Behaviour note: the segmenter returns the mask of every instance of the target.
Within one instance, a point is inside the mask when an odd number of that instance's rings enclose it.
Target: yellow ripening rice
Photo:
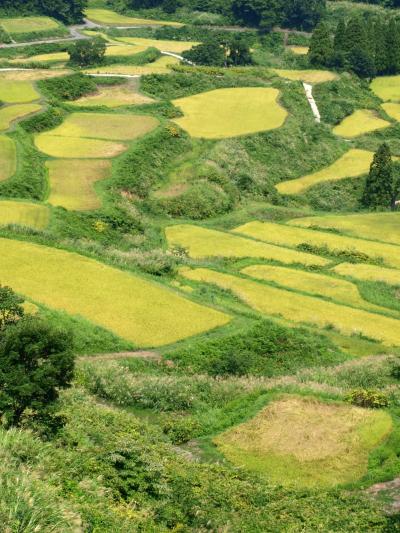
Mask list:
[[[394,212],[386,212],[382,213],[373,213],[346,215],[332,215],[300,218],[289,221],[290,225],[305,227],[326,228],[331,228],[352,236],[400,245],[400,213]]]
[[[18,104],[16,105],[10,105],[0,108],[0,131],[4,131],[10,128],[11,124],[15,121],[23,118],[29,115],[37,112],[41,110],[41,104]]]
[[[11,177],[16,171],[16,167],[17,159],[15,142],[7,136],[0,135],[0,181],[3,181]]]
[[[279,90],[272,88],[249,87],[251,88],[239,88],[219,89],[179,99],[173,101],[174,105],[182,110],[185,116],[173,120],[193,137],[213,139],[218,139],[243,135],[279,128],[283,125],[288,114],[286,110],[279,104],[278,99],[280,94]]]
[[[11,286],[14,290],[39,303],[75,315],[79,315],[140,346],[162,346],[215,328],[229,322],[230,317],[220,312],[188,300],[162,285],[148,281],[130,273],[116,269],[79,254],[26,242],[0,239],[0,279],[3,284]]]
[[[387,266],[391,266],[396,268],[400,268],[400,249],[398,246],[339,235],[332,233],[297,227],[271,223],[254,221],[246,224],[235,229],[234,232],[264,241],[285,246],[291,246],[295,247],[301,244],[306,243],[318,247],[326,247],[330,250],[336,252],[344,251],[357,252],[365,254],[372,259],[383,259]]]
[[[139,76],[153,74],[161,74],[171,72],[171,66],[180,62],[180,60],[176,58],[167,56],[163,56],[153,62],[138,66],[134,65],[124,64],[119,65],[117,64],[86,69],[84,72],[88,74],[95,74],[97,73],[102,74]]]
[[[101,202],[95,191],[94,186],[95,182],[109,177],[111,170],[111,162],[107,160],[88,160],[61,159],[49,161],[45,164],[49,170],[50,194],[48,202],[56,206],[61,206],[67,209],[74,210],[90,210],[100,208]]]
[[[197,258],[214,257],[235,257],[239,258],[246,257],[269,259],[279,261],[286,264],[290,264],[297,263],[307,265],[316,265],[323,266],[329,263],[328,261],[316,255],[301,252],[259,242],[234,235],[193,225],[174,225],[166,228],[166,236],[170,247],[177,246],[183,247],[187,249],[191,257]]]
[[[357,286],[353,283],[330,276],[300,270],[268,265],[254,265],[244,268],[241,272],[246,275],[258,279],[276,283],[284,287],[319,296],[323,296],[335,301],[357,307],[360,307],[372,311],[382,311],[387,312],[388,310],[384,308],[370,303],[361,297]]]
[[[273,69],[273,73],[274,72],[281,77],[294,81],[300,81],[312,84],[321,83],[332,81],[338,79],[338,75],[333,72],[321,70],[293,70],[277,69]]]
[[[364,281],[370,281],[383,282],[395,286],[400,286],[400,271],[398,270],[386,268],[378,266],[363,264],[342,263],[333,268],[336,273],[344,276],[348,276],[354,279]]]
[[[40,32],[52,30],[59,28],[60,26],[55,20],[49,17],[44,17],[39,16],[37,17],[28,17],[8,18],[0,19],[0,23],[3,28],[7,32],[11,34],[26,33],[35,32]]]
[[[215,438],[214,442],[227,459],[236,465],[265,476],[268,482],[291,487],[332,487],[336,485],[352,483],[363,477],[367,473],[369,453],[375,448],[391,433],[393,424],[389,414],[381,410],[364,409],[336,402],[325,403],[315,398],[284,395],[265,407],[253,418],[244,423],[229,429]]]
[[[47,133],[35,135],[35,144],[38,149],[49,156],[60,158],[112,158],[120,154],[126,150],[126,145],[121,143],[97,139],[53,136]]]
[[[107,9],[93,8],[87,8],[84,15],[90,20],[101,25],[112,26],[157,26],[162,25],[179,27],[183,26],[183,24],[176,22],[147,19],[125,16]]]
[[[49,220],[49,209],[44,205],[27,202],[21,202],[2,200],[0,203],[0,225],[2,226],[12,224],[29,227],[40,230],[44,229],[47,227]]]
[[[150,39],[135,37],[120,37],[116,40],[131,45],[143,47],[145,49],[151,47],[157,48],[161,51],[165,51],[180,54],[185,51],[190,50],[191,48],[200,44],[199,42],[189,41],[178,41],[164,40]]]
[[[27,80],[21,79],[18,80],[10,79],[0,73],[0,102],[13,104],[18,103],[28,103],[39,99],[40,95],[34,87],[32,82]]]
[[[114,108],[121,106],[144,104],[154,101],[152,99],[139,93],[138,91],[129,84],[125,84],[120,86],[102,87],[95,93],[81,98],[71,103],[72,105],[82,107],[93,106],[104,106]]]
[[[311,187],[322,182],[339,180],[354,177],[361,176],[368,173],[373,159],[373,152],[357,149],[351,149],[335,162],[331,165],[323,169],[309,175],[297,179],[285,181],[277,184],[276,187],[281,194],[301,194]]]
[[[22,70],[6,71],[0,72],[0,92],[3,86],[5,86],[4,81],[23,82],[33,82],[38,80],[64,76],[71,73],[71,71],[66,69],[24,69]],[[11,101],[1,98],[2,101],[9,103],[17,103],[21,102],[19,99]],[[40,97],[39,93],[35,91],[33,94],[34,98],[27,101],[31,101]],[[31,91],[34,85],[25,83],[25,86],[29,86]],[[12,86],[8,93],[13,94]],[[13,86],[18,88],[18,85]]]
[[[400,75],[395,76],[389,76],[377,77],[372,81],[371,86],[372,91],[384,101],[400,101]]]
[[[296,55],[307,55],[309,51],[309,47],[305,46],[301,46],[291,45],[293,46],[288,46],[288,50],[289,50]]]
[[[235,276],[207,269],[199,268],[194,270],[186,269],[181,269],[180,273],[189,280],[210,283],[232,292],[245,303],[257,311],[268,316],[278,316],[295,323],[313,324],[321,328],[333,327],[342,334],[350,336],[357,334],[361,334],[389,346],[400,346],[400,320],[330,302],[311,296],[305,295]]]
[[[382,104],[382,107],[389,116],[397,121],[400,121],[400,103],[389,103]],[[399,81],[400,83],[400,78]]]
[[[340,124],[333,129],[333,133],[339,136],[349,138],[353,138],[370,132],[389,127],[391,123],[380,118],[375,111],[365,109],[356,111],[352,114],[344,119]]]

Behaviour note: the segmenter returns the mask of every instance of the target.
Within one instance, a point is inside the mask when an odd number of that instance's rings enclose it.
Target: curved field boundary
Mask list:
[[[33,114],[41,110],[43,106],[34,103],[30,104],[24,104],[8,105],[0,109],[0,131],[5,131],[9,129],[12,123],[27,116],[28,115]]]
[[[21,202],[5,200],[0,200],[0,225],[5,225],[14,224],[29,227],[40,230],[45,229],[49,222],[49,209],[44,205],[27,202]]]
[[[338,274],[343,276],[347,276],[357,280],[366,281],[384,282],[389,285],[398,286],[400,287],[400,271],[377,266],[362,264],[342,263],[331,269]]]
[[[400,75],[396,75],[394,76],[388,76],[378,77],[373,80],[370,86],[371,90],[380,98],[385,101],[389,101],[400,102]]]
[[[6,180],[12,176],[16,171],[17,165],[17,155],[15,142],[10,138],[4,135],[0,135],[0,181]]]
[[[382,107],[387,114],[392,118],[399,122],[400,122],[400,103],[395,103],[387,102],[389,103],[382,104]],[[400,84],[400,79],[399,82]]]
[[[352,138],[391,126],[391,123],[380,118],[375,111],[366,109],[359,109],[349,116],[345,118],[342,122],[333,129],[333,134],[347,138]]]
[[[198,304],[186,299],[164,286],[148,281],[130,273],[119,270],[78,254],[26,242],[0,239],[0,281],[18,292],[33,300],[53,308],[63,310],[73,315],[80,315],[93,322],[140,346],[159,346],[169,344],[226,324],[230,321],[230,317],[218,311]]]

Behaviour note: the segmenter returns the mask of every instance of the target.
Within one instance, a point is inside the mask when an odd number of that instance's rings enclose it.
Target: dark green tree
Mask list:
[[[22,306],[24,299],[19,296],[9,287],[0,285],[0,333],[8,326],[17,322],[24,314],[24,310]]]
[[[230,65],[237,66],[249,65],[253,63],[253,61],[250,50],[249,46],[244,40],[240,39],[235,39],[228,43],[227,45],[229,49],[229,54],[228,61]]]
[[[361,17],[357,16],[350,19],[346,27],[345,42],[345,51],[350,54],[356,49],[368,50],[367,39],[367,34],[365,21]]]
[[[212,40],[214,41],[208,41],[194,47],[190,50],[183,52],[182,56],[189,61],[190,61],[197,65],[206,65],[223,67],[227,64],[227,60],[226,49],[218,41]]]
[[[367,50],[360,48],[356,48],[351,52],[350,63],[350,68],[355,74],[361,78],[371,79],[375,77],[376,73],[374,60],[368,52]]]
[[[391,19],[388,25],[387,25],[385,41],[386,55],[386,70],[387,74],[397,74],[400,70],[400,30],[399,26],[394,19]]]
[[[106,49],[106,42],[100,37],[96,37],[96,38],[89,40],[84,39],[78,40],[72,45],[68,51],[71,63],[83,67],[98,64],[102,62],[104,58]]]
[[[232,7],[233,14],[237,20],[249,26],[258,27],[264,30],[269,31],[275,26],[281,23],[284,17],[284,0],[233,0]]]
[[[326,12],[326,0],[285,0],[283,5],[284,13],[284,25],[291,28],[301,29],[307,31],[312,30],[323,18]]]
[[[376,19],[374,26],[374,36],[373,36],[375,48],[374,54],[375,68],[378,75],[386,74],[387,70],[387,64],[388,56],[386,48],[386,26],[381,19]]]
[[[54,424],[60,423],[60,419],[55,414],[55,403],[59,396],[59,391],[70,386],[73,375],[74,365],[74,357],[71,350],[72,344],[72,336],[67,332],[56,329],[40,319],[35,317],[21,318],[15,325],[8,326],[1,334],[0,339],[0,416],[5,426],[19,425],[25,415]]]
[[[312,36],[308,56],[311,64],[318,67],[328,66],[331,64],[333,56],[333,45],[331,35],[329,29],[325,23],[321,22],[314,31]]]
[[[394,209],[396,198],[396,187],[394,175],[393,165],[390,148],[385,142],[379,148],[375,154],[371,165],[369,174],[367,178],[361,202],[364,207],[372,209],[385,209],[390,208]]]
[[[87,0],[38,0],[38,9],[44,14],[51,16],[69,24],[78,23],[83,20],[83,13],[88,4]]]
[[[344,19],[341,19],[337,25],[334,37],[334,46],[335,52],[342,52],[346,51],[346,24]]]

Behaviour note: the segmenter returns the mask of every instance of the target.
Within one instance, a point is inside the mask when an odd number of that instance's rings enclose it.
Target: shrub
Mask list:
[[[26,131],[30,133],[35,133],[44,131],[52,129],[56,127],[61,124],[66,114],[61,109],[54,107],[50,107],[42,113],[37,114],[27,119],[20,123],[21,127]]]
[[[80,73],[76,73],[70,75],[42,80],[38,82],[40,88],[44,93],[57,100],[69,100],[67,101],[75,100],[85,95],[95,92],[97,88],[97,85],[93,78],[91,78]]]
[[[200,425],[197,420],[190,416],[178,417],[174,416],[166,421],[163,425],[163,431],[169,438],[173,444],[178,445],[182,444],[187,442],[193,438],[197,435],[200,429]]]
[[[387,396],[383,393],[379,391],[371,389],[355,389],[349,393],[346,397],[347,401],[352,404],[360,407],[371,408],[386,408],[389,404],[389,400]]]

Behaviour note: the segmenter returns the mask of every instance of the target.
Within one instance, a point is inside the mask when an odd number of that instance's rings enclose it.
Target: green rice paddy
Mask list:
[[[16,171],[17,162],[17,158],[15,142],[11,139],[4,135],[0,135],[0,181],[6,180],[12,176]]]
[[[40,32],[57,29],[61,26],[53,19],[49,17],[39,16],[31,16],[27,17],[4,18],[0,19],[0,23],[7,33],[14,34],[23,33]]]
[[[0,226],[12,224],[29,227],[40,230],[44,229],[47,227],[49,220],[49,211],[47,207],[43,205],[26,202],[18,202],[16,201],[0,200]]]

